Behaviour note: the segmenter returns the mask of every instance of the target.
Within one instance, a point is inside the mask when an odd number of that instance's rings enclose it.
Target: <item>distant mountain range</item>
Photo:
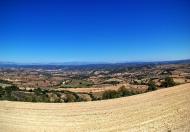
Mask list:
[[[84,67],[89,66],[94,67],[98,66],[96,67],[107,66],[111,66],[115,65],[116,66],[121,66],[119,65],[124,66],[142,65],[151,64],[190,64],[190,59],[184,59],[186,60],[181,60],[165,61],[160,61],[144,62],[120,62],[116,63],[106,62],[71,62],[55,63],[24,63],[8,62],[1,62],[0,60],[0,67],[22,67],[39,66],[41,67],[46,66],[58,66],[58,67],[60,66],[65,67],[63,66],[67,67],[72,66],[70,67],[74,66],[72,67],[81,66],[86,66]]]
[[[84,65],[99,64],[111,64],[113,63],[103,62],[76,62],[78,61],[74,62],[64,62],[60,63],[62,62],[58,63],[59,62],[53,63],[24,63],[10,62],[6,62],[0,61],[0,65],[55,65],[70,66]]]

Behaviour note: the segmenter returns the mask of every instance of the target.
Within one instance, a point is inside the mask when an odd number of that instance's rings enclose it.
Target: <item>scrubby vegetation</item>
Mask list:
[[[0,100],[4,94],[4,92],[5,92],[1,86],[0,87]]]
[[[114,86],[118,85],[120,82],[115,80],[111,80],[113,81],[107,81],[102,84],[110,84]]]
[[[123,86],[121,87],[117,90],[108,90],[104,91],[102,98],[103,99],[110,99],[122,97],[134,95],[139,93],[137,92],[135,92],[131,90],[129,90],[124,86]]]
[[[17,91],[18,89],[18,87],[14,86],[9,86],[4,88],[0,87],[0,99],[14,100],[13,96],[12,98],[12,93],[13,91]]]
[[[56,103],[61,103],[66,102],[64,103],[71,102],[77,102],[86,101],[97,100],[95,99],[96,98],[92,99],[90,94],[84,93],[76,93],[68,91],[63,90],[63,91],[46,90],[39,88],[32,90],[27,90],[29,91],[24,90],[20,90],[18,87],[14,86],[9,86],[11,87],[4,87],[6,88],[0,87],[0,100],[16,101],[31,102],[39,102]]]
[[[11,84],[12,84],[12,82],[5,80],[0,79],[0,83]]]
[[[166,77],[164,81],[161,83],[161,87],[167,87],[165,88],[175,86],[176,84],[173,79],[174,78],[168,77]]]
[[[116,98],[134,95],[137,94],[139,94],[139,92],[134,90],[129,89],[124,86],[121,87],[117,90],[107,90],[103,92],[97,93],[80,93],[63,90],[59,91],[53,90],[48,90],[40,88],[39,88],[32,90],[22,90],[17,87],[17,86],[11,85],[13,86],[1,87],[0,85],[0,100],[18,101],[31,102],[44,102],[57,103],[61,103],[66,102],[64,103],[73,102],[90,101],[103,100]],[[177,85],[171,77],[166,77],[164,81],[161,83],[161,87],[171,87],[175,85]],[[157,87],[154,81],[150,80],[147,85],[148,85],[148,91],[152,91],[157,90]]]
[[[152,91],[157,90],[157,87],[154,81],[150,80],[148,84],[148,91]]]
[[[129,90],[124,86],[123,86],[119,88],[118,91],[120,94],[120,96],[124,97],[125,96],[130,96],[134,94],[134,92]]]
[[[116,90],[106,90],[103,94],[103,99],[111,99],[120,97],[119,91],[118,93]]]
[[[93,86],[93,82],[88,81],[84,80],[77,79],[74,79],[70,80],[64,83],[64,85],[63,83],[61,87],[64,88],[78,88],[89,87]]]
[[[118,90],[108,90],[103,92],[98,95],[94,93],[76,93],[68,91],[63,90],[63,91],[46,90],[39,88],[32,90],[27,90],[29,91],[24,90],[20,90],[17,86],[9,86],[11,87],[6,87],[4,88],[0,87],[0,100],[18,101],[29,102],[38,102],[61,103],[66,102],[64,103],[72,102],[91,101],[93,101],[105,99],[109,99],[122,97],[129,96],[136,94],[138,94],[133,91],[128,90],[125,86],[120,87]]]

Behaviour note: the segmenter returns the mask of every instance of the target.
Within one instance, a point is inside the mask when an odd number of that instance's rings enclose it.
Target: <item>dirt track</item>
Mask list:
[[[184,84],[186,85],[177,86],[173,88],[159,90],[157,91],[139,95],[130,97],[116,99],[112,100],[92,102],[86,102],[66,104],[61,104],[27,103],[0,101],[0,131],[3,132],[57,132],[64,131],[62,132],[97,131],[99,132],[110,131],[114,132],[119,131],[129,131],[133,132],[142,131],[146,132],[161,131],[167,132],[171,131],[186,132],[190,132],[190,84]]]

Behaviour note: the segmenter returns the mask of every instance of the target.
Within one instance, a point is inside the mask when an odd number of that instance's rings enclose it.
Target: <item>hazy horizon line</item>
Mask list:
[[[73,61],[57,62],[24,62],[8,61],[1,61],[0,59],[0,63],[6,63],[21,64],[72,64],[76,63],[74,64],[80,64],[78,65],[83,64],[110,64],[125,63],[141,63],[145,62],[143,63],[152,62],[164,62],[173,61],[177,61],[190,60],[190,58],[186,58],[184,59],[175,59],[159,60],[142,60],[126,61]]]

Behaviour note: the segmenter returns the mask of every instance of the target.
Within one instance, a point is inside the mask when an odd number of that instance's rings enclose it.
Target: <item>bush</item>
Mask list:
[[[105,99],[109,99],[116,98],[120,97],[120,95],[117,91],[113,90],[106,90],[108,91],[104,91],[102,98]]]
[[[66,98],[65,102],[76,102],[77,99],[76,98],[73,94],[67,94],[67,100]]]
[[[5,87],[5,94],[8,98],[9,96],[10,98],[12,91],[18,91],[20,89],[16,86],[7,86],[9,87]]]
[[[88,94],[83,93],[85,94],[81,93],[76,94],[78,95],[78,100],[76,100],[80,102],[83,101],[92,101],[92,97]]]
[[[41,95],[43,96],[34,96],[34,99],[33,97],[32,102],[48,102],[46,103],[50,102],[49,98],[45,95]]]
[[[11,100],[16,101],[21,101],[28,102],[32,102],[32,98],[33,96],[31,94],[23,92],[24,91],[12,91],[11,96]]]
[[[154,81],[150,80],[148,84],[148,91],[152,91],[157,90],[157,89],[156,85]]]
[[[41,96],[39,95],[44,95],[49,91],[45,90],[40,89],[42,88],[36,88],[38,89],[34,89],[34,91],[35,95]]]
[[[5,94],[5,90],[0,86],[0,98],[1,100],[4,94]]]
[[[125,86],[121,86],[117,91],[115,90],[110,90],[104,91],[103,96],[102,94],[102,99],[109,99],[122,97],[134,95],[138,94],[139,93],[132,90],[128,90]]]
[[[8,84],[12,84],[12,82],[5,80],[0,79],[0,83]]]
[[[165,88],[175,86],[176,84],[173,79],[174,78],[168,77],[166,77],[164,81],[161,83],[161,87],[167,87]]]
[[[121,86],[118,90],[118,91],[121,97],[122,95],[124,97],[125,96],[129,96],[133,94],[124,86]]]
[[[42,95],[42,90],[39,88],[35,89],[34,90],[35,95]]]

